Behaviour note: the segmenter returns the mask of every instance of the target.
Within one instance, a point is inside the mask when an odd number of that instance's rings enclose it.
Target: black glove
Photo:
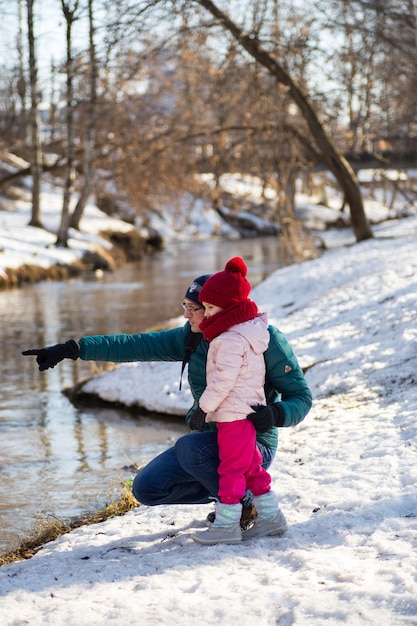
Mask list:
[[[70,358],[75,360],[79,357],[80,349],[77,343],[72,339],[63,344],[57,344],[50,347],[39,349],[31,349],[22,352],[22,355],[36,355],[36,361],[39,366],[39,370],[43,371],[49,368],[53,368],[61,361],[65,358]]]
[[[254,423],[256,431],[261,432],[265,432],[274,427],[283,426],[285,417],[283,409],[280,403],[274,403],[267,406],[260,405],[252,406],[255,412],[248,415],[248,419]]]
[[[191,429],[192,430],[196,430],[202,432],[204,431],[205,427],[205,420],[206,414],[199,406],[190,418],[189,425]]]

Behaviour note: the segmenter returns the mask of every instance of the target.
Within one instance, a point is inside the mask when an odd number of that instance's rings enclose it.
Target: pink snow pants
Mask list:
[[[225,504],[238,504],[248,488],[256,496],[264,494],[270,490],[271,478],[269,473],[261,466],[262,458],[256,443],[256,431],[252,422],[246,419],[229,422],[218,422],[217,427],[220,464],[218,469],[219,477],[219,500]]]

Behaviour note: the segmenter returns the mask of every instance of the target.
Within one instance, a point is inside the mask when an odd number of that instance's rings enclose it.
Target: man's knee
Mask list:
[[[157,504],[153,498],[147,487],[148,483],[144,474],[144,470],[141,470],[135,477],[133,481],[132,487],[132,491],[133,495],[138,502],[144,505],[148,506],[152,506]]]
[[[182,455],[184,451],[188,451],[190,447],[190,437],[193,435],[188,434],[187,435],[183,435],[177,439],[175,443],[174,442],[174,447],[175,453],[178,459],[179,454]]]

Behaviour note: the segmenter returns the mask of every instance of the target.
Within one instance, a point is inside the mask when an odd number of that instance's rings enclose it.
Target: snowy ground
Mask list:
[[[417,335],[417,217],[374,227],[376,238],[350,247],[327,251],[319,259],[279,270],[252,291],[253,298],[290,340],[303,366],[315,399],[311,412],[300,426],[280,431],[280,447],[270,471],[290,528],[282,538],[265,538],[230,546],[200,546],[190,539],[193,529],[202,528],[210,506],[186,506],[142,507],[122,517],[76,530],[43,547],[32,559],[0,568],[0,613],[2,626],[40,625],[63,626],[178,624],[182,626],[232,624],[243,626],[328,626],[333,624],[401,626],[417,624],[417,433],[416,421]],[[125,375],[142,377],[141,366],[121,366],[107,375],[106,386],[117,400],[126,397]],[[163,393],[172,407],[181,410],[177,365],[163,373],[167,386]],[[158,403],[162,392],[150,375],[145,394]],[[131,378],[129,402],[141,402],[141,385],[136,385],[137,394],[133,398]],[[90,391],[100,392],[100,378],[90,383]]]

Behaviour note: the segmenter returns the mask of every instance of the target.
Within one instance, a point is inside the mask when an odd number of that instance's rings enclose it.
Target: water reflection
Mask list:
[[[105,504],[121,479],[131,474],[121,468],[134,464],[143,464],[186,431],[182,419],[151,418],[138,414],[135,418],[120,410],[77,410],[61,391],[96,373],[101,364],[65,361],[52,370],[40,374],[32,357],[21,357],[21,351],[31,347],[42,347],[85,335],[138,332],[182,314],[181,301],[187,286],[195,276],[220,270],[230,257],[238,254],[244,257],[249,267],[249,280],[255,285],[282,264],[278,242],[274,237],[254,240],[173,245],[157,256],[126,266],[114,274],[105,275],[101,282],[77,280],[60,283],[44,283],[0,293],[0,339],[2,378],[0,393],[0,430],[2,442],[0,461],[0,526],[4,530],[0,539],[0,552],[34,527],[35,518],[49,514],[66,518]]]

